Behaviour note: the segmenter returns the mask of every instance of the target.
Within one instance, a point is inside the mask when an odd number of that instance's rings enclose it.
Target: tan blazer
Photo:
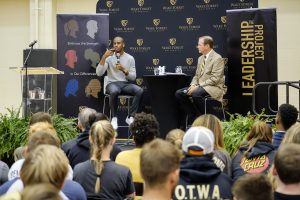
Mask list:
[[[203,70],[201,72],[201,64],[204,60],[204,56],[202,54],[198,59],[198,61],[196,73],[192,80],[191,84],[199,85],[204,88],[209,95],[213,98],[221,102],[225,93],[224,80],[224,61],[222,57],[217,53],[213,50],[212,51],[208,57]]]

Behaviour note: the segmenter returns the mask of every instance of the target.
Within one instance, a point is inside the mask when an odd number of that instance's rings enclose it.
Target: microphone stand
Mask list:
[[[22,70],[26,69],[25,70],[25,92],[24,90],[23,95],[25,98],[25,106],[24,115],[26,119],[28,115],[27,111],[28,112],[27,106],[28,100],[28,68],[27,70],[28,66],[28,60],[30,56],[33,49],[33,47],[35,43],[31,43],[29,46],[31,47],[29,52],[25,60],[23,65],[23,69]]]

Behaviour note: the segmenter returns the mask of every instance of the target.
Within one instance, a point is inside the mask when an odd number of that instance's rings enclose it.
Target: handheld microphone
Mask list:
[[[116,53],[117,63],[118,64],[120,64],[120,53]]]
[[[29,47],[33,47],[37,42],[37,40],[35,40],[29,44]]]
[[[189,91],[186,89],[182,91],[184,92],[182,93],[186,93],[185,94]]]

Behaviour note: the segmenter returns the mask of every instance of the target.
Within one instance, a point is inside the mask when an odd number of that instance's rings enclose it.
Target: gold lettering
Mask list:
[[[242,21],[241,24],[241,28],[244,29],[252,29],[253,27],[253,25],[249,25],[251,24],[247,21]]]
[[[254,57],[254,50],[242,50],[242,57]]]
[[[255,61],[254,63],[254,58],[246,58],[242,57],[242,65],[251,65],[249,64],[254,65]],[[245,66],[245,68],[250,67],[252,68],[250,69],[253,69],[251,72],[254,72],[254,68],[253,66]],[[242,70],[243,73],[248,71],[244,71],[244,67],[242,68],[243,72]]]
[[[254,43],[252,42],[243,42],[242,41],[241,46],[243,49],[249,49],[247,48],[253,49],[254,45]]]

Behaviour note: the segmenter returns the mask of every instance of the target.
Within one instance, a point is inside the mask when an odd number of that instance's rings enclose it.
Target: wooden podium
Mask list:
[[[53,75],[64,74],[64,72],[56,69],[52,67],[27,67],[27,84],[25,83],[26,79],[26,72],[25,68],[11,67],[11,69],[21,74],[21,79],[22,95],[23,115],[25,116],[29,114],[41,111],[45,112],[49,112],[52,110],[53,90],[52,92],[53,84]]]

